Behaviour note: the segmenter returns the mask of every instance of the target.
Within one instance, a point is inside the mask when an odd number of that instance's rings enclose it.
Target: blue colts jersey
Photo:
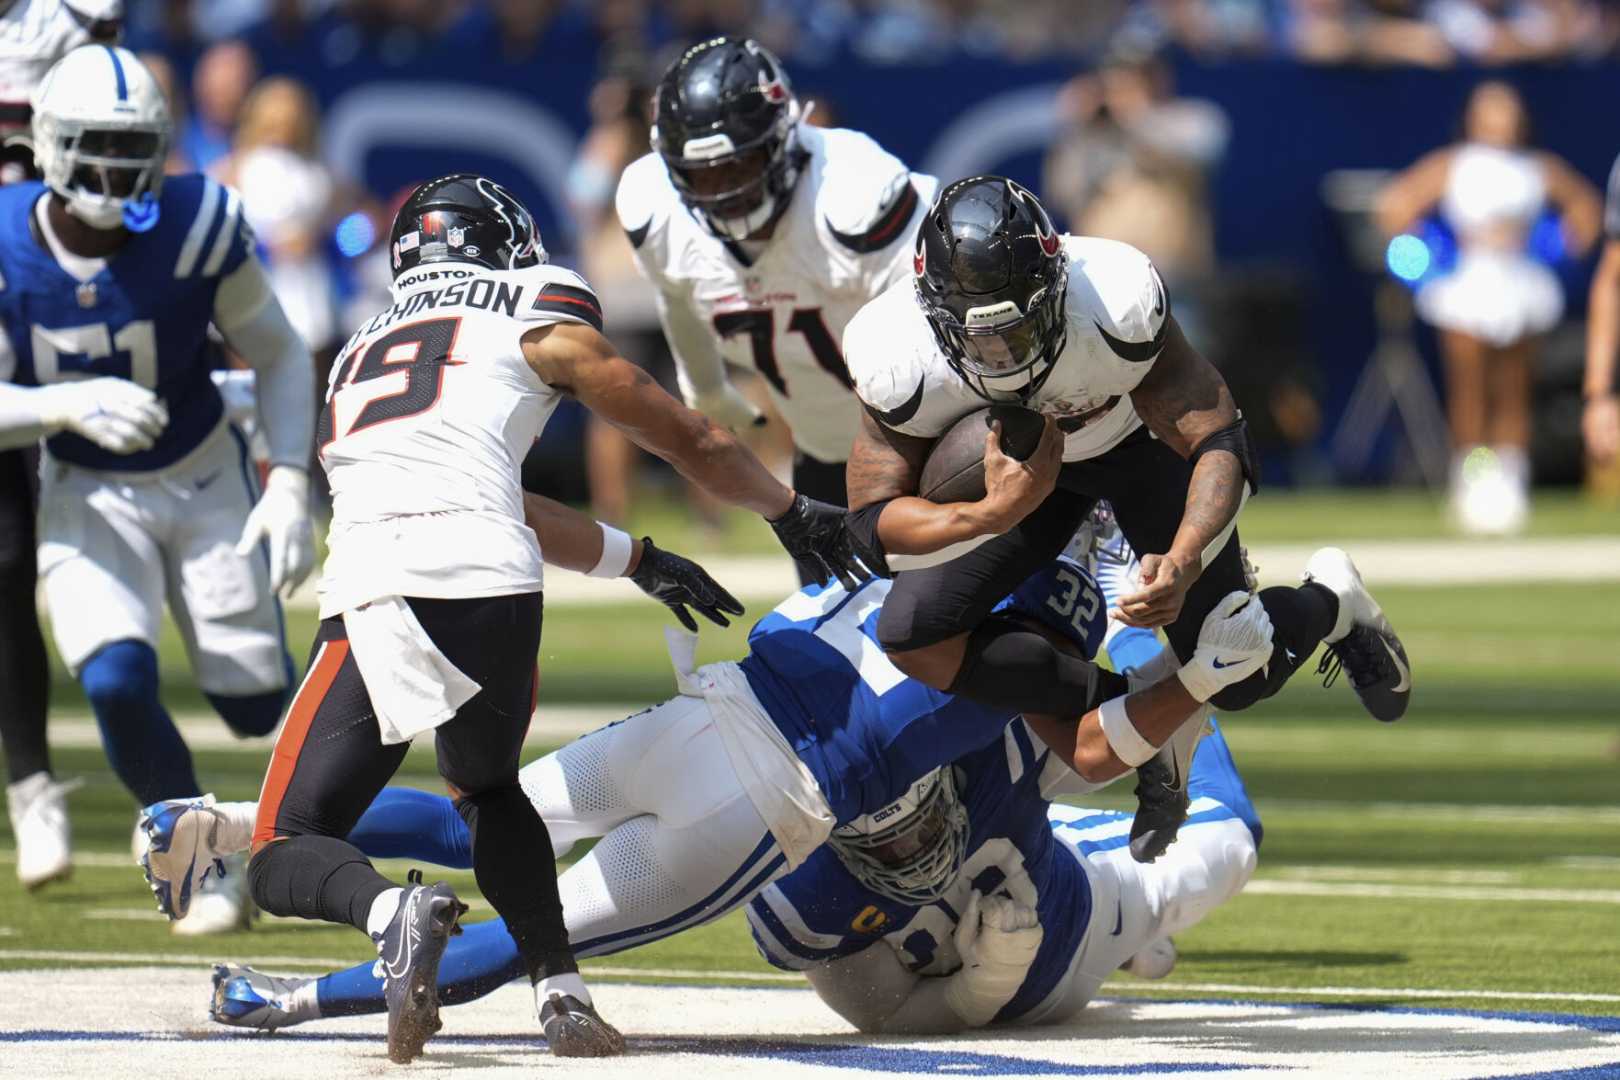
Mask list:
[[[972,889],[991,895],[1023,869],[1035,896],[1013,894],[1013,898],[1035,908],[1044,931],[1042,943],[1022,985],[995,1019],[1008,1022],[1039,1006],[1062,982],[1083,941],[1091,914],[1090,888],[1081,862],[1068,847],[1055,841],[1039,782],[1049,754],[1018,720],[1007,726],[995,742],[957,761],[959,789],[971,825],[966,857],[954,883],[942,899],[924,906],[906,905],[869,890],[852,875],[830,847],[819,848],[807,861],[752,900],[747,915],[759,951],[773,966],[801,971],[817,963],[853,955],[875,945],[893,949],[907,969],[928,976],[948,975],[960,966],[952,935]]]
[[[891,804],[928,771],[998,739],[1013,714],[932,689],[903,675],[886,657],[876,638],[877,615],[891,584],[886,580],[872,579],[848,593],[841,587],[809,586],[790,597],[755,625],[749,636],[751,654],[739,665],[775,724],[815,778],[840,824]]]
[[[93,279],[83,284],[60,266],[32,225],[35,204],[48,192],[35,181],[0,188],[0,315],[14,368],[9,374],[0,355],[0,376],[28,386],[107,375],[127,379],[154,391],[168,406],[169,424],[151,449],[127,455],[114,454],[68,431],[47,439],[48,450],[59,459],[88,469],[123,472],[151,471],[171,465],[197,447],[220,422],[224,407],[209,374],[214,354],[207,334],[220,281],[252,254],[252,236],[243,222],[239,197],[210,178],[193,175],[168,178],[160,195],[158,224],[145,233],[133,233]]]

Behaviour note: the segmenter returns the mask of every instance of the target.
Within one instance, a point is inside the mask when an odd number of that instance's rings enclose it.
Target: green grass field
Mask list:
[[[1266,826],[1259,870],[1250,890],[1178,940],[1182,959],[1165,990],[1121,976],[1112,991],[1186,998],[1204,985],[1220,996],[1272,995],[1301,1000],[1343,1001],[1331,988],[1383,989],[1358,1001],[1620,1014],[1620,1003],[1566,996],[1620,992],[1620,586],[1607,584],[1379,590],[1380,599],[1406,640],[1417,682],[1411,712],[1396,726],[1367,719],[1346,685],[1325,692],[1306,671],[1276,698],[1222,724]],[[71,800],[79,849],[104,855],[38,896],[21,893],[8,867],[0,875],[0,969],[73,962],[106,963],[112,953],[150,964],[168,957],[368,959],[369,945],[352,931],[271,918],[232,938],[175,940],[154,911],[138,870],[110,864],[127,848],[133,807],[94,749],[59,751],[58,773],[88,779]],[[651,703],[673,692],[660,634],[661,611],[650,604],[547,611],[540,730],[547,702]],[[736,915],[680,937],[603,961],[614,968],[767,974]],[[1249,534],[1274,541],[1360,533],[1382,502],[1312,496],[1244,520]],[[263,746],[197,753],[202,780],[223,798],[253,798],[268,755]],[[205,709],[173,640],[164,650],[168,698],[179,709]],[[1551,509],[1568,534],[1613,529],[1615,516],[1572,501]],[[1408,536],[1433,535],[1422,507],[1396,499],[1386,509]],[[744,627],[705,635],[705,659],[740,656]],[[418,748],[399,780],[434,790],[431,755]],[[58,679],[57,704],[67,714],[82,712],[82,700],[65,676]],[[314,618],[306,613],[288,622],[296,655],[307,646]],[[728,546],[747,550],[757,538],[742,526],[728,532]],[[467,892],[475,891],[469,875],[449,875]],[[1099,804],[1128,806],[1124,792]],[[198,965],[199,1002],[208,982]]]

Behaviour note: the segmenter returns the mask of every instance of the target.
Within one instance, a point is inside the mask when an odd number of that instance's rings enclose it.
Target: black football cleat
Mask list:
[[[1325,676],[1324,686],[1331,686],[1341,669],[1347,673],[1351,685],[1370,714],[1382,722],[1398,721],[1408,708],[1412,684],[1411,669],[1402,643],[1366,587],[1350,557],[1339,548],[1327,547],[1317,550],[1309,560],[1302,580],[1322,585],[1332,591],[1339,600],[1339,616],[1333,631],[1324,639],[1325,651],[1317,671]]]
[[[572,995],[553,993],[540,1007],[539,1020],[552,1055],[560,1057],[605,1057],[623,1054],[626,1047],[625,1039],[619,1031],[600,1017],[592,1005],[584,1003]]]
[[[383,933],[373,935],[379,955],[374,971],[383,978],[388,1011],[387,1043],[389,1060],[401,1064],[409,1063],[421,1053],[424,1045],[441,1027],[437,981],[439,965],[450,936],[460,933],[459,919],[469,908],[457,898],[448,883],[440,882],[430,886],[415,884],[406,886],[393,920]],[[413,870],[411,880],[419,883],[421,875]]]
[[[1138,806],[1132,825],[1129,845],[1132,856],[1138,862],[1151,863],[1163,854],[1176,837],[1188,814],[1189,798],[1184,777],[1179,782],[1162,753],[1137,767],[1138,781],[1136,791]]]

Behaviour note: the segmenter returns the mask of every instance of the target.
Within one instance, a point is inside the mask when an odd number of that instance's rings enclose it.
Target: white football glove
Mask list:
[[[955,930],[954,941],[964,966],[950,976],[944,993],[947,1004],[969,1027],[985,1025],[1016,994],[1037,954],[1044,935],[1034,908],[1001,896],[984,897],[974,889]]]
[[[289,466],[276,466],[271,469],[264,492],[248,517],[235,552],[246,557],[262,539],[268,545],[271,591],[288,597],[311,572],[314,560],[314,542],[308,507],[309,501],[308,477],[304,470]]]
[[[711,392],[697,394],[693,407],[720,425],[735,432],[764,423],[764,417],[760,410],[728,382],[723,382],[719,388]]]
[[[149,449],[166,426],[168,419],[167,407],[151,391],[128,380],[110,376],[44,386],[37,390],[40,420],[51,431],[67,429],[114,453],[127,454]]]
[[[1205,619],[1194,655],[1177,673],[1187,691],[1198,701],[1208,701],[1223,688],[1241,681],[1265,666],[1273,651],[1273,628],[1265,609],[1257,597],[1241,591],[1234,591],[1221,600]]]

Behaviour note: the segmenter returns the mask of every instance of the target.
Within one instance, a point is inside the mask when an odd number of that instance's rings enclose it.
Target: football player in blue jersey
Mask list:
[[[314,419],[314,366],[271,291],[235,193],[200,175],[163,177],[171,126],[164,97],[151,73],[126,49],[92,44],[70,52],[49,71],[33,98],[32,141],[43,179],[0,190],[0,446],[45,440],[41,470],[39,566],[58,650],[91,702],[113,768],[140,805],[201,792],[188,749],[160,701],[156,647],[165,600],[180,630],[199,684],[233,733],[268,735],[280,716],[291,678],[277,594],[302,582],[313,562],[307,472]],[[208,338],[211,323],[257,374],[260,420],[270,447],[271,470],[262,491],[241,434],[228,423],[209,371],[216,353]],[[222,892],[175,929],[193,933],[223,928],[248,910],[239,897]]]
[[[1052,770],[1069,771],[1018,721],[1007,728],[1003,742],[975,752],[929,775],[893,806],[840,830],[798,870],[767,887],[748,907],[748,920],[761,956],[778,968],[802,971],[825,1003],[860,1030],[871,1033],[948,1033],[993,1023],[1048,1024],[1070,1020],[1120,967],[1152,978],[1168,974],[1176,959],[1170,935],[1185,930],[1241,890],[1255,868],[1262,827],[1212,717],[1212,731],[1199,743],[1190,774],[1191,814],[1166,854],[1151,864],[1138,863],[1128,851],[1131,814],[1051,804]]]
[[[790,597],[753,627],[748,657],[692,671],[689,653],[676,659],[682,695],[581,739],[524,767],[519,777],[557,845],[600,836],[590,852],[560,877],[560,889],[571,940],[579,958],[615,953],[698,926],[744,904],[769,883],[804,863],[836,828],[881,812],[939,767],[1001,739],[1013,715],[935,690],[898,672],[873,636],[889,582],[878,578],[854,588],[810,586]],[[1117,775],[1150,755],[1201,706],[1175,678],[1152,685],[1098,668],[1081,721],[1069,720],[1062,761],[1081,761],[1083,747]],[[212,1014],[221,1023],[267,1029],[318,1017],[384,1011],[382,983],[367,964],[317,980],[279,980],[245,968],[217,967]],[[447,798],[391,788],[370,809],[348,839],[368,855],[417,857],[449,866],[469,866],[468,835]],[[1090,658],[1103,637],[1103,600],[1085,568],[1063,558],[1028,580],[1004,604],[1074,655]],[[440,999],[447,1005],[479,996],[523,973],[513,941],[499,920],[469,926],[446,950],[440,968]],[[1191,660],[1220,680],[1242,678],[1270,655],[1264,609],[1238,592],[1206,621],[1203,656]],[[205,810],[217,816],[198,862],[246,844],[254,814],[252,804],[222,804]],[[1101,728],[1100,708],[1117,715],[1132,734]]]

